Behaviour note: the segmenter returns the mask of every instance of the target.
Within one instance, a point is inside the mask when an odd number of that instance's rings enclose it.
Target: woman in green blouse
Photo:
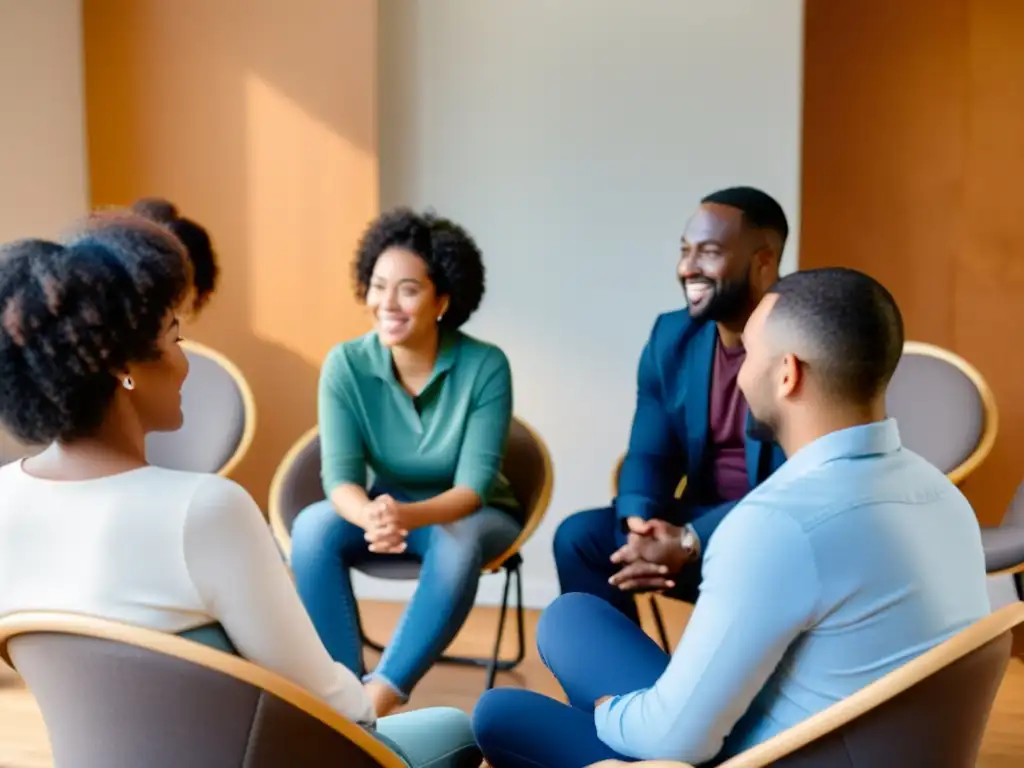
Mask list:
[[[459,330],[479,305],[485,288],[481,252],[467,232],[449,220],[400,208],[374,221],[360,243],[355,264],[357,294],[374,315],[375,329],[366,335],[337,345],[328,355],[319,378],[319,418],[325,500],[302,511],[293,526],[292,564],[299,592],[330,654],[358,674],[364,673],[358,611],[349,571],[354,564],[373,558],[414,557],[423,563],[418,587],[375,671],[363,679],[380,717],[402,702],[459,631],[473,604],[482,566],[511,546],[522,528],[521,514],[507,481],[500,474],[512,413],[511,374],[507,358],[499,348],[466,335]]]

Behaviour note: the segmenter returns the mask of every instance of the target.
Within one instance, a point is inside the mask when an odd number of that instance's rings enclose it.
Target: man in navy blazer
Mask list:
[[[606,600],[634,621],[639,621],[633,593],[654,589],[674,598],[695,602],[699,585],[701,555],[715,529],[732,507],[785,460],[775,443],[763,443],[748,434],[749,413],[736,379],[745,356],[741,335],[749,315],[779,275],[779,266],[789,227],[782,207],[766,193],[750,187],[733,187],[708,195],[685,226],[677,272],[687,300],[687,308],[659,316],[639,362],[637,403],[629,443],[612,506],[575,513],[562,522],[553,541],[561,591],[590,593]],[[682,527],[686,565],[648,562],[639,557],[637,544],[643,537],[668,535],[666,523]],[[674,495],[683,475],[687,481],[681,500]]]

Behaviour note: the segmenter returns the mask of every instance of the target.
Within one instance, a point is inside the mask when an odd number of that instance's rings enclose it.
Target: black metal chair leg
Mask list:
[[[482,667],[486,669],[486,689],[492,689],[497,671],[509,671],[514,669],[524,660],[526,653],[525,612],[524,608],[522,576],[520,567],[521,561],[517,560],[508,564],[505,568],[505,581],[497,631],[493,653],[486,657],[453,656],[445,654],[440,657],[440,662],[466,666]],[[516,580],[516,618],[517,646],[515,658],[506,659],[500,658],[500,650],[504,627],[509,605],[509,595],[512,577]],[[361,639],[364,645],[379,652],[383,652],[384,648],[366,635],[360,626]]]
[[[655,596],[651,594],[650,599],[650,607],[653,615],[660,640],[661,645],[666,653],[671,654],[672,650],[671,644],[668,638],[663,619],[658,605]]]
[[[488,670],[486,679],[485,690],[489,690],[493,687],[496,674],[496,670],[499,658],[507,610],[509,594],[509,590],[512,577],[512,570],[507,571],[503,591],[503,595],[495,641],[492,657],[488,666]]]

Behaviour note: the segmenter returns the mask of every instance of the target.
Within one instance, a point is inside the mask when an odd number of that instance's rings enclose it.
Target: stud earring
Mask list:
[[[437,321],[439,324],[442,320],[444,315],[442,314],[441,314],[437,316]]]
[[[126,376],[122,381],[122,385],[124,389],[130,391],[135,389],[135,384],[131,376]]]

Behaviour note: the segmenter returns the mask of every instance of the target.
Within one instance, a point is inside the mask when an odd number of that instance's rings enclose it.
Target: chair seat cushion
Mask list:
[[[1009,525],[997,527],[983,527],[981,531],[986,561],[986,571],[990,573],[1014,567],[1024,563],[1024,526],[1016,526]]]
[[[380,556],[352,565],[355,569],[371,577],[395,580],[411,580],[418,579],[421,568],[421,562],[414,557],[406,555]]]

